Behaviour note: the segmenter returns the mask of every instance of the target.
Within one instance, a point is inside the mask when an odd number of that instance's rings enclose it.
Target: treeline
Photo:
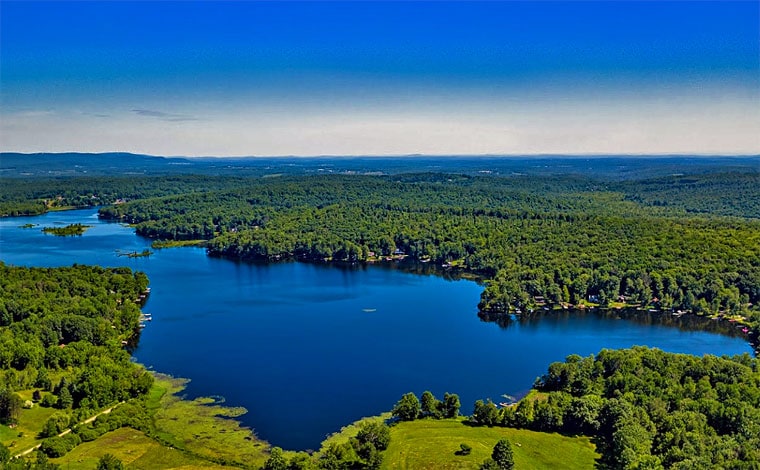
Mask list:
[[[342,443],[332,443],[323,448],[317,455],[311,456],[305,452],[300,452],[288,459],[284,455],[282,449],[274,446],[270,451],[270,456],[260,470],[378,470],[381,466],[383,459],[383,453],[387,448],[391,439],[390,428],[382,421],[368,421],[361,424],[355,436]]]
[[[551,364],[547,372],[534,384],[539,394],[530,394],[514,406],[499,408],[492,402],[477,401],[470,422],[476,425],[517,427],[542,431],[595,436],[604,467],[614,469],[757,468],[760,463],[760,361],[745,355],[731,358],[706,355],[702,357],[668,353],[642,346],[626,350],[603,350],[597,355],[584,358],[572,354],[564,362]]]
[[[676,175],[648,180],[619,183],[616,188],[626,194],[627,199],[647,205],[663,207],[676,207],[688,212],[743,217],[760,218],[760,168],[738,172],[691,175]]]
[[[430,391],[424,391],[419,400],[414,393],[410,392],[404,395],[396,404],[392,410],[392,416],[402,421],[412,421],[417,419],[428,418],[440,419],[447,418],[455,418],[459,416],[460,402],[459,396],[455,394],[444,393],[443,401],[439,401]]]
[[[38,405],[56,407],[73,423],[103,407],[147,393],[153,381],[152,376],[133,362],[122,344],[133,336],[138,329],[140,311],[138,304],[149,283],[144,273],[133,273],[129,268],[107,268],[80,266],[57,268],[29,268],[8,266],[0,262],[0,405],[0,422],[11,425],[18,417],[22,403],[15,391],[35,389],[34,398]]]
[[[176,240],[207,239],[209,254],[239,259],[274,260],[288,258],[315,261],[359,262],[401,255],[417,260],[456,265],[489,277],[479,307],[485,312],[525,311],[543,305],[591,303],[607,307],[615,303],[700,312],[740,313],[750,317],[749,305],[760,301],[760,222],[731,218],[685,216],[684,212],[638,205],[594,182],[575,177],[531,181],[523,178],[486,178],[428,173],[388,177],[336,176],[268,179],[243,189],[189,194],[148,199],[101,209],[101,216],[136,223],[138,233],[152,238]]]
[[[424,165],[407,163],[390,171],[397,174],[386,178],[402,182],[434,182],[444,184],[472,184],[488,189],[516,190],[542,194],[600,191],[615,192],[638,204],[669,211],[755,218],[760,218],[760,167],[752,167],[751,161],[739,172],[735,166],[713,165],[710,169],[704,168],[697,174],[681,174],[685,171],[699,171],[698,165],[671,164],[661,169],[676,174],[664,177],[649,178],[652,168],[640,165],[642,161],[628,160],[619,162],[635,166],[635,171],[627,173],[623,182],[597,165],[589,171],[568,171],[566,175],[558,175],[559,168],[544,174],[535,174],[535,167],[524,162],[523,173],[512,173],[520,169],[519,165],[513,169],[511,176],[473,177],[477,172],[467,164],[460,168],[449,161],[439,161],[440,165]],[[54,178],[0,178],[0,216],[36,215],[56,207],[87,207],[105,205],[120,201],[198,192],[237,189],[258,185],[266,174],[266,164],[259,172],[239,171],[235,174],[235,167],[201,165],[193,169],[194,174],[187,174],[186,168],[173,174],[137,174],[113,176],[96,175],[92,176],[61,176]],[[280,160],[271,162],[272,171],[293,175],[294,166]],[[296,169],[296,173],[320,173],[316,160]],[[431,166],[443,167],[445,173],[409,173]],[[326,167],[335,167],[335,162],[324,161]],[[491,162],[495,167],[504,162],[497,159]],[[461,170],[469,175],[449,173]],[[566,160],[561,163],[574,163]]]

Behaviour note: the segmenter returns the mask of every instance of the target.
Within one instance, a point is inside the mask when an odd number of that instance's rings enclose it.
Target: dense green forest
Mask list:
[[[474,425],[526,428],[541,431],[595,436],[603,468],[627,469],[686,468],[756,468],[760,463],[760,362],[746,355],[731,358],[706,355],[702,357],[668,353],[643,347],[625,350],[603,350],[594,357],[569,356],[564,363],[553,363],[534,386],[538,391],[512,406],[501,408],[490,402],[477,401],[471,421]]]
[[[34,214],[61,207],[83,207],[107,204],[117,201],[234,187],[268,177],[340,174],[351,175],[397,175],[428,172],[513,179],[520,186],[536,185],[540,181],[569,177],[598,182],[598,186],[625,194],[628,198],[649,205],[678,207],[688,211],[759,218],[757,186],[760,181],[760,157],[725,157],[649,156],[645,158],[613,156],[596,157],[566,156],[503,157],[496,156],[400,157],[285,158],[170,158],[120,153],[94,154],[67,153],[63,154],[32,154],[0,153],[0,216]]]
[[[67,424],[108,405],[146,393],[151,386],[152,378],[143,368],[133,363],[123,345],[137,333],[140,313],[138,304],[147,287],[147,277],[141,273],[133,273],[127,268],[106,269],[97,267],[77,266],[66,268],[27,268],[7,266],[0,262],[0,404],[0,422],[12,425],[18,416],[21,404],[13,392],[36,387],[38,401],[44,405],[58,407],[65,415]]]
[[[183,194],[227,188],[243,187],[249,184],[250,179],[231,177],[218,177],[206,175],[162,175],[158,176],[83,176],[55,178],[0,178],[0,216],[38,215],[55,209],[92,207],[139,199],[176,194]]]
[[[652,206],[669,207],[678,207],[688,212],[745,217],[760,218],[760,198],[758,194],[760,183],[760,174],[756,171],[738,173],[724,173],[696,175],[692,174],[623,182],[615,187],[624,192],[629,200]]]

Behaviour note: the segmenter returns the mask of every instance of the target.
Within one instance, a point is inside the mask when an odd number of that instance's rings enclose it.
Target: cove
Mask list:
[[[752,352],[740,331],[697,318],[620,313],[547,312],[528,319],[507,319],[497,323],[480,320],[476,307],[482,287],[474,282],[427,274],[412,274],[395,265],[345,267],[299,263],[251,264],[207,257],[203,248],[177,248],[157,250],[148,258],[118,257],[117,250],[142,252],[151,242],[135,235],[132,228],[99,220],[94,209],[50,213],[36,217],[0,219],[0,259],[7,264],[34,266],[60,266],[74,263],[125,266],[148,273],[153,290],[143,311],[153,314],[133,354],[136,360],[157,371],[191,379],[187,392],[190,397],[222,395],[230,405],[249,409],[240,420],[272,444],[291,449],[316,449],[324,436],[361,417],[388,411],[404,392],[430,390],[440,398],[446,391],[460,394],[463,413],[471,413],[474,400],[490,398],[498,403],[503,394],[518,396],[527,391],[552,361],[560,361],[570,354],[589,355],[603,349],[646,345],[673,352],[726,355]],[[41,232],[44,226],[63,226],[76,222],[94,226],[81,236],[58,237]],[[19,227],[28,223],[40,225],[30,228]]]

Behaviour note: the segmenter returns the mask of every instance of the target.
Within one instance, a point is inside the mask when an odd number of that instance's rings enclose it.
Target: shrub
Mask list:
[[[79,436],[74,433],[70,433],[62,437],[51,437],[43,441],[39,450],[49,457],[55,458],[56,457],[61,457],[74,448],[82,442]]]
[[[50,437],[52,438],[45,439],[42,443],[40,449],[41,452],[50,457],[60,457],[66,454],[68,450],[65,443],[62,438],[56,437]]]
[[[51,394],[48,393],[43,396],[40,403],[40,406],[45,407],[53,407],[55,406],[57,401],[57,397],[55,395]]]
[[[469,445],[465,443],[461,443],[460,445],[460,449],[454,453],[457,455],[460,455],[465,456],[470,454],[471,453],[472,447]]]

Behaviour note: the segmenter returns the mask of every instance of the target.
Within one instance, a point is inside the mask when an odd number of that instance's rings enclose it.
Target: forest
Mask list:
[[[132,176],[81,176],[58,178],[0,178],[0,216],[38,215],[51,210],[102,206],[137,199],[226,188],[242,187],[249,183],[248,179],[231,177],[216,177],[208,175],[196,175]]]
[[[595,436],[603,467],[616,469],[659,468],[689,469],[694,468],[756,468],[760,461],[760,362],[746,355],[733,357],[695,356],[668,353],[642,346],[626,350],[602,350],[598,354],[583,358],[573,354],[563,362],[553,363],[534,385],[536,391],[514,405],[501,408],[491,402],[477,401],[471,419],[472,425],[517,427],[541,431]]]
[[[22,407],[44,406],[61,410],[42,432],[45,438],[55,436],[61,430],[102,408],[147,393],[153,382],[153,377],[140,366],[133,363],[124,345],[138,334],[141,296],[145,296],[148,280],[143,273],[134,273],[128,268],[106,268],[83,266],[63,268],[29,268],[8,266],[0,262],[0,423],[11,426],[16,422]],[[34,388],[34,403],[23,403],[15,391]]]

